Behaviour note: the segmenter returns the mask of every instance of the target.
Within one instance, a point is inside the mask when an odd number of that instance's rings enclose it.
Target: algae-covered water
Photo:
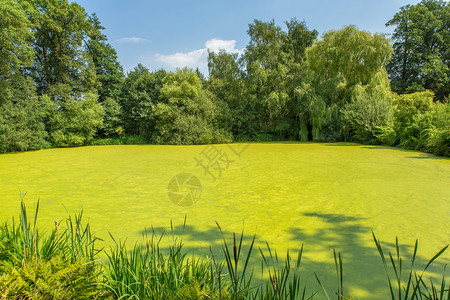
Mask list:
[[[342,252],[344,259],[344,285],[358,299],[384,299],[388,290],[383,268],[372,239],[372,229],[387,250],[391,250],[397,235],[404,255],[411,253],[415,240],[419,238],[419,258],[424,262],[450,242],[450,160],[418,152],[385,147],[367,146],[353,144],[281,143],[254,143],[208,146],[99,146],[44,150],[0,155],[0,221],[6,221],[19,214],[20,192],[26,192],[25,202],[31,211],[40,198],[40,225],[50,229],[56,218],[60,220],[83,210],[84,220],[88,221],[96,234],[105,239],[104,244],[111,243],[108,231],[117,239],[127,239],[131,242],[142,239],[142,235],[152,227],[159,232],[173,224],[176,233],[182,236],[187,250],[191,250],[200,255],[208,255],[210,245],[216,253],[220,252],[221,238],[215,222],[219,223],[226,236],[244,230],[249,237],[256,233],[258,246],[262,247],[267,240],[273,248],[284,254],[287,249],[295,250],[304,245],[303,275],[310,291],[319,290],[313,272],[317,274],[330,289],[335,287],[336,279],[334,271],[333,248]],[[450,250],[441,258],[432,271],[442,273],[443,264],[450,262]]]

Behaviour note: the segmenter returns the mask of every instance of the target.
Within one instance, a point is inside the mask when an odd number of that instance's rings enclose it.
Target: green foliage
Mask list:
[[[124,80],[123,70],[118,61],[117,54],[113,47],[107,41],[106,35],[101,32],[105,29],[101,24],[97,16],[94,14],[88,18],[89,26],[87,33],[89,38],[85,46],[87,54],[89,55],[96,75],[97,81],[94,85],[98,92],[98,102],[102,104],[105,113],[103,120],[103,128],[99,131],[98,135],[103,136],[112,136],[116,135],[116,130],[120,125],[122,121],[120,117],[120,106],[118,102],[121,87]]]
[[[107,41],[107,37],[101,32],[105,29],[101,24],[96,14],[95,13],[88,18],[88,27],[87,34],[89,38],[85,46],[86,50],[92,61],[98,81],[97,86],[99,97],[98,101],[102,103],[110,99],[117,99],[120,87],[124,80],[124,76],[122,66],[119,64],[117,54],[115,50]]]
[[[55,100],[64,96],[59,88],[54,95],[51,91],[51,87],[55,85],[65,86],[65,89],[69,90],[71,95],[79,93],[94,88],[96,79],[95,72],[91,69],[90,62],[91,58],[82,51],[83,41],[86,37],[86,32],[89,26],[85,11],[81,6],[76,3],[70,3],[66,0],[60,1],[51,0],[43,1],[37,1],[27,0],[27,14],[31,23],[31,28],[34,34],[32,46],[35,54],[35,62],[31,69],[39,94],[51,93]]]
[[[360,141],[367,142],[373,139],[369,136],[374,134],[374,126],[381,126],[384,122],[376,118],[389,119],[389,115],[381,116],[390,110],[381,109],[382,104],[375,101],[381,97],[372,97],[373,90],[382,90],[385,95],[389,89],[383,66],[390,57],[392,51],[387,39],[378,34],[372,34],[359,30],[353,26],[347,26],[340,30],[333,30],[325,33],[322,39],[306,50],[306,61],[309,72],[310,81],[300,85],[295,90],[297,101],[296,107],[300,120],[300,140],[308,140],[310,135],[313,140],[324,141],[333,141],[348,138],[349,128],[352,134],[357,134],[353,138]],[[373,123],[367,127],[368,122]],[[366,134],[367,130],[372,133]]]
[[[447,102],[443,103],[433,102],[434,93],[429,91],[397,96],[394,102],[396,107],[394,128],[396,135],[396,142],[403,148],[422,150],[438,155],[448,156],[450,152],[450,143],[449,139],[450,125],[450,104]]]
[[[48,234],[42,234],[36,226],[39,208],[39,200],[36,206],[32,224],[28,218],[25,206],[22,198],[19,222],[16,226],[13,218],[12,225],[4,222],[0,227],[0,299],[85,299],[98,298],[104,294],[97,286],[99,270],[94,260],[99,251],[95,247],[96,238],[91,235],[89,225],[83,226],[81,222],[82,214],[76,215],[75,219],[69,218],[66,222],[66,228],[61,228],[56,219],[55,228]]]
[[[34,150],[48,147],[47,134],[43,121],[46,111],[46,106],[47,104],[39,99],[34,98],[15,103],[11,101],[6,102],[0,105],[0,153],[15,151],[19,151]]]
[[[450,31],[450,5],[447,1],[437,0],[423,0],[415,5],[407,5],[401,8],[399,12],[395,14],[391,20],[386,23],[386,26],[395,26],[393,37],[394,43],[394,54],[388,68],[389,75],[392,82],[393,90],[400,93],[411,92],[417,92],[428,89],[434,92],[437,99],[442,100],[449,96],[450,90],[450,41],[449,37]]]
[[[429,119],[429,127],[425,129],[423,133],[426,137],[425,150],[436,155],[446,156],[450,156],[450,104],[448,101],[444,103],[436,103],[431,111],[426,114]]]
[[[50,111],[46,121],[46,125],[50,140],[55,146],[77,146],[82,145],[92,139],[98,129],[102,127],[103,117],[104,112],[102,106],[97,103],[97,96],[91,93],[86,93],[83,99],[78,100],[76,99],[71,99],[62,103],[59,105],[54,104],[54,108]]]
[[[398,238],[396,236],[395,248],[396,252],[392,255],[389,251],[388,260],[384,253],[380,242],[372,231],[373,238],[382,261],[388,282],[390,294],[392,300],[399,299],[445,299],[450,297],[450,286],[446,290],[445,279],[445,275],[443,278],[440,287],[435,285],[431,279],[429,286],[424,280],[424,275],[429,266],[441,255],[446,251],[449,245],[446,246],[433,256],[422,270],[418,271],[415,264],[418,247],[418,241],[416,240],[411,260],[411,268],[404,273],[404,259],[400,253]],[[394,274],[394,279],[391,281],[392,270]],[[406,278],[403,276],[406,272]],[[391,266],[393,269],[389,270]]]
[[[121,89],[120,104],[122,112],[122,118],[124,125],[125,133],[132,135],[141,135],[149,137],[152,135],[153,127],[154,125],[152,117],[156,105],[159,101],[160,91],[163,85],[163,79],[166,75],[166,72],[162,70],[152,73],[146,68],[139,64],[133,71],[129,72],[127,77],[124,82]]]
[[[269,142],[274,141],[277,139],[271,134],[266,134],[262,133],[260,134],[256,134],[252,139],[252,141],[257,142]]]
[[[317,31],[308,29],[305,23],[292,18],[291,22],[286,22],[287,32],[275,25],[274,21],[268,22],[254,21],[249,27],[248,33],[250,38],[250,42],[242,59],[245,64],[247,74],[246,81],[246,96],[249,100],[250,107],[248,110],[252,113],[247,126],[254,128],[254,132],[245,132],[252,134],[266,132],[277,136],[277,139],[284,139],[297,136],[298,116],[295,100],[295,87],[305,82],[305,49],[310,46],[317,37]]]
[[[321,40],[317,42],[306,51],[308,67],[316,73],[319,78],[323,81],[335,79],[340,79],[349,88],[358,84],[365,85],[369,84],[383,66],[391,58],[392,49],[388,41],[384,36],[377,34],[371,34],[367,32],[359,30],[354,26],[347,26],[340,30],[333,30],[326,32]]]
[[[261,293],[259,299],[292,299],[290,300],[298,299],[311,299],[313,296],[306,298],[306,287],[302,287],[302,281],[299,273],[303,251],[303,244],[297,255],[297,259],[294,263],[288,250],[286,256],[281,268],[280,265],[281,262],[277,253],[272,251],[268,243],[266,243],[267,248],[266,255],[260,247],[260,251],[263,262],[263,273],[266,267],[268,278],[261,289]]]
[[[252,285],[251,285],[253,274],[253,268],[250,267],[249,262],[251,257],[256,235],[252,238],[246,254],[241,251],[244,251],[243,246],[244,234],[243,230],[237,242],[236,239],[236,234],[233,232],[233,242],[232,247],[228,245],[221,228],[217,222],[217,225],[221,233],[223,241],[223,254],[224,254],[230,282],[230,289],[231,299],[237,300],[240,299],[244,299],[251,294]],[[243,263],[241,259],[241,254],[243,254]],[[217,272],[219,277],[221,272]]]
[[[146,236],[144,244],[135,244],[131,250],[128,250],[125,243],[117,242],[113,239],[115,243],[115,247],[111,247],[109,253],[106,253],[108,260],[104,273],[106,285],[117,298],[142,299],[154,299],[169,298],[179,292],[182,287],[185,287],[184,293],[189,293],[192,297],[192,292],[200,292],[196,288],[206,287],[210,284],[214,282],[213,274],[208,262],[199,260],[193,257],[190,259],[186,257],[186,252],[182,251],[183,244],[181,240],[175,239],[172,245],[168,248],[166,253],[160,246],[160,242],[164,235],[158,236],[153,230],[150,237]],[[186,285],[192,285],[192,289],[186,288]]]
[[[155,143],[174,144],[204,144],[209,143],[213,140],[214,132],[214,126],[216,111],[216,107],[212,101],[212,96],[208,91],[204,90],[201,82],[196,73],[191,70],[186,69],[178,69],[176,73],[169,73],[163,80],[164,84],[161,90],[161,102],[156,105],[152,118],[154,125],[154,130],[152,135],[152,139]]]
[[[99,291],[96,285],[98,272],[93,262],[83,262],[82,260],[72,263],[66,261],[58,257],[45,261],[32,261],[17,268],[10,264],[5,264],[2,275],[0,275],[0,298],[5,299],[98,299]]]
[[[87,144],[94,138],[99,138],[92,144],[120,144],[150,142],[160,144],[198,144],[230,142],[234,139],[264,141],[278,140],[325,141],[353,140],[365,143],[380,143],[422,150],[441,155],[449,154],[448,107],[446,100],[450,92],[449,35],[450,5],[443,0],[423,0],[418,4],[404,6],[386,25],[395,27],[393,49],[385,36],[358,30],[354,25],[327,32],[317,41],[318,31],[308,29],[305,23],[294,18],[284,23],[284,29],[274,23],[255,20],[248,27],[249,43],[243,52],[228,53],[224,50],[208,53],[208,79],[198,70],[181,69],[172,74],[162,70],[151,72],[140,64],[125,77],[115,50],[108,42],[99,18],[94,14],[89,16],[83,7],[67,0],[3,0],[0,5],[0,152],[19,151],[55,146],[74,146]],[[443,105],[430,104],[425,111],[414,109],[401,98],[396,103],[397,110],[392,117],[390,89],[383,66],[390,60],[387,67],[393,90],[400,93],[432,92]]]
[[[231,296],[224,290],[220,293],[217,291],[213,294],[207,285],[203,290],[200,286],[195,280],[192,284],[186,285],[182,287],[178,291],[175,296],[170,297],[170,299],[189,300],[205,300],[209,299],[218,300],[231,300]]]
[[[208,59],[209,79],[206,84],[206,88],[211,92],[214,97],[213,99],[217,107],[217,126],[223,130],[230,131],[235,135],[239,135],[246,130],[246,125],[250,117],[249,104],[245,95],[245,87],[244,74],[239,65],[238,54],[229,54],[222,50],[218,53],[208,52]]]
[[[88,145],[141,145],[148,144],[149,142],[145,137],[141,136],[123,136],[125,137],[105,138],[95,138],[88,142]]]
[[[119,107],[116,102],[118,86],[122,82],[123,74],[114,50],[106,41],[106,37],[100,31],[104,29],[96,16],[88,17],[83,8],[75,3],[70,3],[66,0],[20,1],[1,1],[0,38],[0,97],[1,115],[0,120],[1,152],[12,151],[20,151],[47,147],[51,144],[55,146],[65,146],[80,145],[91,139],[102,126],[101,120],[105,114],[105,126],[102,133],[112,135],[120,124]],[[105,103],[102,107],[96,103],[95,89],[99,90],[100,100]]]
[[[82,212],[73,219],[70,216],[66,223],[66,229],[61,228],[57,220],[55,222],[55,228],[47,235],[41,233],[36,226],[39,208],[39,200],[36,206],[32,224],[28,218],[25,205],[22,198],[21,207],[21,212],[19,220],[19,224],[15,225],[14,218],[11,226],[6,223],[2,224],[0,231],[0,253],[4,253],[2,257],[4,261],[15,266],[22,264],[36,263],[39,261],[48,261],[56,257],[72,263],[81,260],[93,261],[99,251],[95,247],[96,238],[91,233],[89,225],[84,226],[82,223]],[[4,252],[5,249],[9,251]]]
[[[113,136],[117,135],[120,136],[123,134],[123,130],[119,129],[122,122],[121,115],[121,108],[119,103],[112,98],[107,97],[101,104],[104,110],[103,125],[100,130],[100,135],[107,136]]]
[[[351,101],[345,105],[342,111],[343,120],[346,125],[346,129],[351,131],[353,137],[356,141],[364,143],[377,144],[386,141],[385,132],[393,126],[393,112],[392,97],[386,75],[383,71],[379,76],[386,80],[383,84],[376,84],[365,86],[358,85],[355,87],[354,94]]]
[[[0,2],[0,75],[0,105],[5,101],[15,95],[15,89],[24,84],[25,79],[22,73],[22,69],[31,65],[33,56],[33,50],[29,43],[31,37],[31,33],[29,29],[30,23],[26,17],[26,13],[22,6],[17,1],[11,0],[5,0]]]
[[[418,149],[424,146],[424,141],[420,139],[421,126],[425,120],[424,116],[430,110],[433,105],[433,98],[434,94],[429,91],[424,92],[420,92],[398,96],[394,103],[396,104],[395,121],[395,129],[397,136],[399,145],[406,148],[413,149]]]

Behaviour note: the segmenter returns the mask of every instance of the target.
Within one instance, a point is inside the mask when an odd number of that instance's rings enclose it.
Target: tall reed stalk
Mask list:
[[[445,246],[432,257],[421,271],[417,271],[416,266],[416,262],[418,246],[418,240],[416,240],[410,265],[409,270],[404,270],[404,261],[400,253],[398,238],[396,236],[395,249],[395,253],[388,252],[388,260],[386,257],[382,248],[381,243],[372,231],[372,234],[376,247],[381,258],[387,279],[391,298],[392,300],[411,299],[426,299],[437,300],[450,299],[450,284],[446,289],[445,276],[445,268],[443,277],[439,286],[436,286],[431,279],[428,285],[424,280],[425,273],[435,260],[445,252],[449,245]],[[391,279],[392,271],[395,279]],[[403,275],[404,273],[406,276],[406,281]]]

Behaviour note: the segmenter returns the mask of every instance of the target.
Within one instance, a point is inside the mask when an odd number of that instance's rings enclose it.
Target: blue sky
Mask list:
[[[332,29],[338,29],[350,24],[356,25],[360,29],[372,32],[391,33],[393,28],[383,26],[403,6],[409,4],[418,4],[418,0],[281,0],[277,1],[261,0],[227,0],[199,0],[195,1],[179,0],[74,0],[85,8],[88,13],[96,13],[106,30],[109,41],[117,51],[120,62],[126,71],[132,70],[139,62],[151,70],[163,69],[170,70],[185,66],[193,68],[199,67],[202,72],[207,73],[206,58],[206,48],[214,49],[223,48],[230,52],[239,52],[246,46],[249,40],[247,34],[248,24],[255,19],[266,21],[275,20],[276,24],[285,29],[283,22],[295,17],[300,21],[304,20],[309,28],[318,30],[320,34]]]

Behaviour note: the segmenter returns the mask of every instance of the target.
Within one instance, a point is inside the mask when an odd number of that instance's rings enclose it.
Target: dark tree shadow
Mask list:
[[[311,230],[307,228],[302,228],[302,224],[288,229],[289,240],[299,246],[288,249],[294,258],[303,243],[304,253],[300,273],[307,288],[308,294],[317,291],[319,295],[314,299],[321,299],[325,298],[315,277],[315,272],[332,298],[337,287],[336,271],[333,256],[333,249],[342,254],[343,258],[344,287],[346,296],[350,291],[358,299],[389,299],[389,289],[386,276],[382,262],[374,243],[368,244],[367,239],[372,236],[371,229],[364,225],[364,218],[339,214],[329,214],[317,212],[309,212],[301,214],[298,219],[315,218],[321,221],[322,227]],[[223,243],[222,236],[217,226],[211,226],[203,229],[187,224],[167,228],[159,227],[140,231],[140,233],[150,235],[154,232],[160,234],[165,231],[166,236],[171,236],[180,238],[187,243],[183,248],[185,253],[207,258],[211,256],[210,246],[217,260],[223,260]],[[256,243],[250,263],[255,267],[254,272],[255,284],[261,284],[266,275],[262,275],[260,266],[262,261],[259,247],[266,253],[265,242],[256,235]],[[414,245],[402,244],[399,236],[399,243],[400,253],[403,258],[404,271],[409,271],[410,263]],[[429,270],[428,274],[441,276],[445,264],[449,264],[449,259],[442,257],[434,263],[435,267]],[[423,257],[420,253],[420,240],[416,266],[418,271],[422,269],[431,257]],[[389,250],[394,255],[395,247],[395,240],[393,241],[381,241],[384,252],[387,257]],[[253,236],[250,232],[244,232],[244,255]],[[223,234],[229,246],[233,245],[233,232],[223,230]],[[278,256],[284,259],[286,252],[279,252]],[[241,231],[235,235],[239,238]],[[395,275],[391,272],[391,278]],[[271,241],[267,241],[270,245]]]

